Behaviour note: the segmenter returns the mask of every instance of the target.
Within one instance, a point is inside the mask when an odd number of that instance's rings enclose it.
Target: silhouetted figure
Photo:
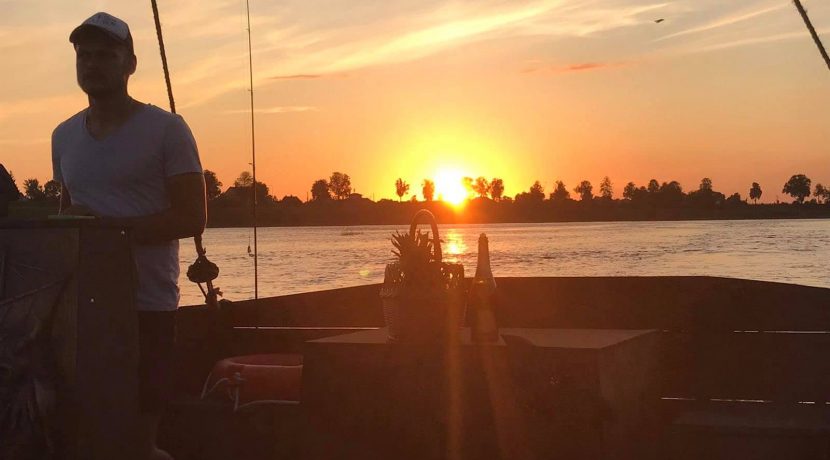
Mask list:
[[[137,284],[134,300],[138,312],[139,334],[139,384],[144,457],[154,459],[171,458],[155,446],[156,430],[171,390],[172,382],[175,315],[179,300],[178,280],[179,274],[178,239],[199,235],[203,232],[206,218],[205,182],[195,141],[183,117],[135,100],[128,93],[128,81],[137,66],[130,29],[124,21],[106,13],[96,13],[72,31],[69,40],[74,46],[78,84],[88,97],[88,106],[59,125],[52,135],[53,178],[61,184],[61,213],[94,215],[113,224],[132,228]]]
[[[6,217],[8,214],[8,206],[10,202],[17,201],[20,197],[20,193],[11,175],[1,163],[0,166],[0,217]]]

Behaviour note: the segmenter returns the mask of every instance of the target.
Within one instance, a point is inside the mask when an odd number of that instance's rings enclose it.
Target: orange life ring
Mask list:
[[[239,405],[261,401],[281,401],[300,402],[303,357],[299,354],[259,354],[231,357],[218,361],[214,366],[206,381],[203,392],[203,398],[221,391],[238,388],[238,393],[226,392]]]

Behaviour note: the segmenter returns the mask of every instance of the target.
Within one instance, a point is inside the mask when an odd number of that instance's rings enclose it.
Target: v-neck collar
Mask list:
[[[121,131],[137,117],[140,113],[144,111],[149,104],[143,103],[134,112],[129,115],[125,121],[105,136],[99,139],[92,135],[88,127],[87,118],[88,120],[89,109],[88,107],[84,110],[82,120],[82,128],[86,136],[91,140],[97,143],[102,143],[112,138]]]

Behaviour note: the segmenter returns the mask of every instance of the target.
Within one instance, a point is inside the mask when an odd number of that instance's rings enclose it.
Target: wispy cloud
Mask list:
[[[453,48],[495,38],[547,36],[552,38],[594,36],[604,32],[650,22],[658,11],[673,8],[670,2],[650,2],[646,4],[632,4],[632,0],[603,1],[589,0],[541,0],[483,5],[466,2],[450,3],[427,0],[386,6],[385,16],[373,17],[370,26],[350,24],[328,23],[324,27],[312,21],[320,21],[319,15],[311,16],[312,25],[294,22],[288,7],[277,13],[276,27],[265,33],[266,39],[255,39],[255,85],[261,87],[280,80],[320,78],[325,75],[337,75],[371,67],[414,61]],[[186,83],[198,84],[201,90],[183,103],[184,107],[197,106],[228,92],[246,88],[247,79],[240,68],[230,69],[226,53],[224,62],[214,54],[180,72]],[[294,4],[295,14],[302,16],[303,8]]]
[[[777,42],[799,39],[809,40],[809,34],[805,31],[798,31],[796,32],[789,32],[766,36],[759,36],[706,45],[687,49],[688,52],[697,53],[709,52],[738,47]],[[818,34],[830,34],[830,28],[817,29]]]
[[[562,73],[573,72],[577,72],[601,69],[614,67],[618,67],[625,64],[623,63],[581,63],[579,64],[573,64],[566,66],[550,69],[556,72]]]
[[[50,139],[46,138],[17,139],[0,139],[0,145],[32,145],[45,144],[50,142]]]
[[[277,106],[275,107],[255,109],[255,113],[262,114],[280,114],[289,113],[308,112],[319,111],[319,108],[310,106]],[[222,113],[231,114],[250,113],[250,109],[237,109],[235,110],[229,110]]]
[[[790,6],[783,2],[778,2],[776,4],[753,10],[734,12],[727,15],[708,22],[702,25],[693,27],[658,38],[656,41],[661,41],[692,34],[701,33],[746,21]]]
[[[321,74],[296,74],[292,75],[278,75],[269,78],[275,80],[302,80],[319,79],[325,76]]]
[[[540,61],[531,61],[522,69],[522,73],[567,73],[599,70],[624,66],[630,64],[630,62],[591,62],[577,63],[565,65],[561,65],[547,64]]]
[[[63,96],[57,96],[34,98],[5,102],[0,101],[0,121],[15,117],[28,116],[35,116],[41,114],[50,109],[56,107],[65,107],[69,106],[78,99],[76,95],[67,95]]]

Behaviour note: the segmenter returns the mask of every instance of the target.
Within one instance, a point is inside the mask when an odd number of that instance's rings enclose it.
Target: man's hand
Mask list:
[[[161,213],[148,216],[124,219],[127,223],[132,225],[136,241],[140,243],[157,243],[200,235],[204,230],[206,223],[206,201],[204,177],[202,173],[186,173],[167,178],[166,185],[171,207]]]
[[[168,178],[166,184],[171,207],[160,213],[146,216],[134,217],[124,217],[98,216],[101,222],[121,226],[132,227],[137,242],[143,244],[159,243],[199,235],[203,232],[206,224],[206,201],[204,177],[202,173],[187,173]],[[68,190],[62,186],[61,205],[61,214],[83,216],[95,216],[89,209],[81,205],[72,205]]]

